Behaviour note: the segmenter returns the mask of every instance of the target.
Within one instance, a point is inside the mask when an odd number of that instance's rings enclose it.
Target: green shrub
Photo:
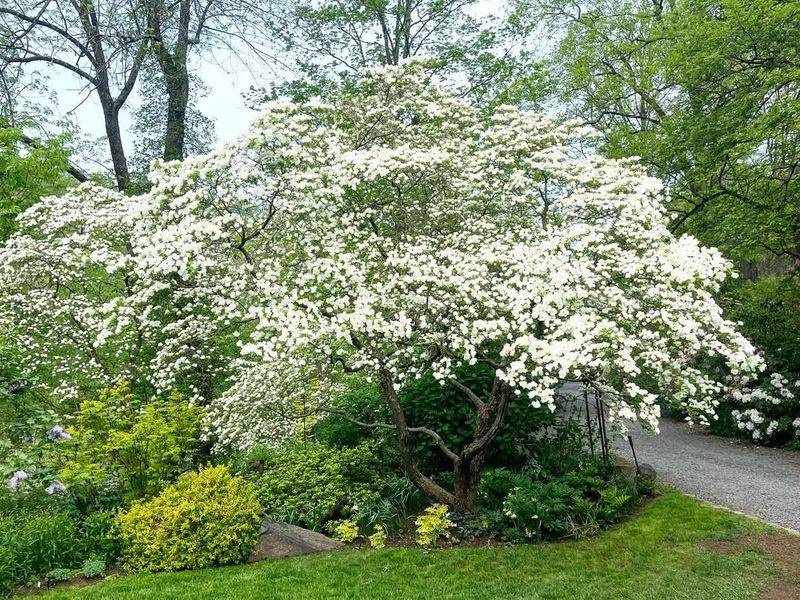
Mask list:
[[[241,478],[232,476],[226,466],[216,466],[185,475],[173,485],[168,486],[153,500],[135,502],[128,511],[119,515],[117,519],[123,544],[123,564],[134,571],[169,571],[241,563],[247,559],[257,541],[260,518],[260,508],[253,487]]]
[[[556,462],[551,448],[535,454],[542,462],[533,459],[517,471],[502,468],[489,470],[483,476],[477,502],[480,518],[468,523],[469,535],[498,537],[511,541],[546,538],[578,537],[597,531],[600,527],[617,521],[626,513],[641,494],[636,483],[631,483],[619,476],[608,462],[594,457],[583,449],[562,457],[562,464]],[[550,441],[542,440],[543,445],[549,445]],[[565,472],[564,465],[572,468]]]
[[[63,454],[62,458],[66,463],[61,470],[60,479],[76,495],[91,504],[105,488],[114,487],[127,499],[136,499],[155,494],[168,482],[192,467],[198,447],[200,410],[174,397],[146,402],[132,393],[127,384],[123,383],[100,392],[97,399],[82,402],[74,422],[69,429],[72,439],[62,444]]]
[[[98,511],[87,516],[80,527],[83,540],[83,552],[85,556],[92,556],[112,565],[121,554],[122,548],[118,529],[115,519],[115,513],[111,511]]]
[[[15,587],[34,577],[43,575],[56,568],[70,568],[79,564],[82,558],[82,547],[80,534],[75,520],[65,511],[53,508],[40,512],[30,511],[24,508],[13,513],[0,516],[0,592],[7,593]]]
[[[81,568],[81,573],[84,577],[89,578],[99,577],[106,569],[106,564],[104,560],[96,558],[90,558],[84,562]]]
[[[364,422],[386,422],[389,417],[388,411],[380,397],[378,387],[373,383],[356,379],[351,384],[348,390],[337,398],[334,403],[336,407]],[[371,439],[382,438],[381,432],[375,432],[355,424],[337,415],[331,415],[316,422],[313,429],[315,438],[322,444],[333,447],[352,447],[363,443]]]
[[[369,447],[363,445],[350,448],[335,449],[317,444],[294,445],[276,449],[262,447],[254,449],[243,464],[250,473],[260,474],[256,482],[258,496],[263,508],[271,517],[313,529],[322,530],[326,522],[338,518],[348,518],[362,506],[378,501],[382,480],[379,464]]]

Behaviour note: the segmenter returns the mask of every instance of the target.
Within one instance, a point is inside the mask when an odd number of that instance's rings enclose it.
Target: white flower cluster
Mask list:
[[[566,380],[589,381],[605,390],[613,419],[638,419],[655,429],[659,415],[657,402],[673,398],[701,420],[712,412],[722,387],[700,367],[706,358],[722,362],[730,373],[746,377],[762,367],[751,346],[723,316],[713,296],[731,269],[719,252],[668,232],[661,204],[662,185],[635,162],[584,154],[590,130],[503,105],[488,115],[435,89],[419,63],[368,71],[358,85],[327,103],[270,104],[243,137],[209,154],[156,168],[148,195],[131,199],[88,184],[61,198],[48,198],[22,216],[22,230],[3,251],[0,272],[6,318],[38,364],[58,358],[52,374],[63,379],[65,390],[81,377],[112,376],[106,365],[123,358],[161,390],[178,385],[198,371],[228,387],[210,405],[212,432],[224,443],[242,447],[292,434],[286,412],[327,402],[350,371],[390,380],[397,390],[409,379],[431,372],[444,383],[460,363],[486,361],[522,400],[554,410],[558,388]],[[221,349],[236,344],[241,357],[219,367]]]
[[[744,432],[756,442],[766,443],[790,429],[794,437],[800,438],[800,415],[792,420],[791,414],[800,414],[800,403],[797,398],[800,393],[800,381],[791,382],[784,376],[777,372],[771,374],[768,380],[763,383],[761,387],[753,388],[739,388],[730,390],[728,394],[731,400],[741,407],[730,411],[738,429]]]

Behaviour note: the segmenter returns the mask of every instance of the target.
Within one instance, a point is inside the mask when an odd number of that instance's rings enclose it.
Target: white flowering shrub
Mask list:
[[[103,356],[135,354],[147,345],[146,376],[158,390],[173,386],[202,364],[218,364],[220,336],[238,340],[239,358],[217,375],[207,368],[201,372],[229,383],[224,394],[212,395],[210,428],[219,444],[242,448],[291,436],[296,423],[322,410],[349,374],[356,371],[378,382],[392,422],[362,424],[396,430],[401,456],[410,477],[432,500],[467,509],[474,501],[486,450],[501,430],[510,402],[525,402],[554,411],[557,390],[566,380],[582,381],[601,390],[613,421],[637,419],[655,430],[661,401],[673,402],[700,422],[712,415],[723,386],[707,375],[706,362],[744,378],[761,367],[752,347],[723,316],[713,297],[732,266],[714,249],[703,248],[691,237],[676,238],[668,231],[661,203],[662,185],[634,161],[606,159],[584,151],[591,130],[502,105],[487,114],[435,89],[419,63],[399,67],[369,71],[357,85],[324,103],[269,104],[246,135],[210,154],[160,166],[152,175],[152,192],[131,200],[86,186],[61,199],[50,199],[24,216],[26,232],[12,239],[0,266],[3,289],[32,316],[18,323],[36,359],[58,353],[58,373],[69,386],[76,371],[103,378]],[[474,436],[463,448],[449,448],[430,424],[408,424],[397,394],[406,382],[427,373],[460,390],[477,415]],[[431,438],[454,465],[454,489],[444,489],[419,470],[414,457],[414,439]],[[491,394],[481,398],[453,375],[464,362],[490,364],[496,373]],[[63,357],[53,348],[63,342],[70,354]]]
[[[224,362],[219,358],[235,343],[226,339],[225,324],[208,314],[203,294],[214,291],[193,287],[176,273],[169,282],[158,281],[151,269],[144,279],[151,243],[144,243],[143,231],[152,232],[158,208],[149,197],[128,197],[91,182],[71,189],[65,196],[44,198],[17,218],[21,230],[0,249],[0,326],[21,352],[24,374],[59,400],[76,405],[80,390],[96,390],[122,380],[149,384],[156,394],[181,387],[192,398],[209,398],[213,380],[225,377]],[[167,232],[155,236],[163,245]]]
[[[731,416],[735,425],[742,434],[758,443],[764,444],[800,440],[800,380],[791,381],[779,373],[773,373],[756,388],[743,387],[730,390],[728,394],[729,401],[734,407],[731,411]]]

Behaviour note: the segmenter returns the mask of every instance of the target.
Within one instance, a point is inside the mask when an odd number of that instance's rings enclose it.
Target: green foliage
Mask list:
[[[98,511],[89,514],[84,520],[81,527],[84,545],[83,550],[84,554],[91,556],[106,563],[113,564],[121,554],[122,547],[118,529],[115,519],[116,513],[112,511]]]
[[[800,24],[800,5],[779,0],[678,0],[669,3],[646,0],[595,0],[580,4],[563,0],[532,0],[535,15],[555,20],[565,34],[553,57],[552,85],[568,116],[589,121],[602,132],[601,150],[609,156],[639,156],[670,187],[675,230],[696,234],[703,242],[721,247],[729,258],[760,262],[767,256],[795,254],[798,236],[800,179],[796,166],[800,157],[798,140],[800,105],[796,82],[800,59],[800,41],[795,33]]]
[[[290,446],[278,449],[259,447],[250,452],[244,462],[246,471],[258,475],[256,482],[258,496],[265,511],[272,517],[320,531],[326,522],[333,519],[350,516],[358,506],[374,502],[378,499],[382,484],[380,465],[368,446],[362,445],[351,448],[334,449],[316,444]]]
[[[427,426],[439,433],[450,448],[461,449],[467,444],[474,432],[475,415],[473,406],[463,393],[451,386],[440,384],[430,375],[411,382],[402,389],[399,395],[409,426]],[[554,421],[551,411],[534,409],[528,402],[521,399],[510,404],[506,426],[494,442],[487,456],[487,462],[491,465],[513,464],[520,460],[520,441],[532,431],[538,431]],[[381,444],[376,450],[382,460],[399,462],[389,448],[393,448],[394,432],[384,430],[376,432],[362,428],[336,415],[331,415],[315,425],[314,436],[324,444],[335,446],[348,446],[371,439],[379,440]],[[335,406],[362,422],[386,422],[391,420],[388,410],[381,399],[376,385],[361,381],[357,383],[345,394],[336,399]],[[459,381],[483,397],[489,396],[494,376],[493,368],[480,364],[472,365],[464,364],[455,371]],[[452,465],[431,440],[421,438],[415,445],[416,458],[426,471],[450,470]]]
[[[540,432],[525,442],[526,461],[519,467],[489,469],[482,477],[476,504],[480,517],[466,524],[468,535],[498,537],[511,541],[547,538],[578,537],[595,532],[601,527],[619,520],[648,489],[618,475],[610,463],[591,454],[587,449],[589,445],[586,432],[574,418],[559,419],[544,433]]]
[[[119,515],[117,519],[123,544],[123,564],[135,571],[169,571],[241,563],[247,559],[257,540],[260,520],[260,508],[253,487],[241,478],[233,476],[225,466],[215,466],[184,475],[174,484],[167,487],[153,500],[135,502],[128,511]]]
[[[21,510],[13,514],[0,513],[0,594],[9,592],[14,586],[22,583],[35,576],[44,574],[55,568],[69,568],[77,565],[81,558],[82,542],[79,530],[74,519],[64,511],[51,508],[44,511]]]
[[[765,359],[772,370],[788,373],[798,370],[800,363],[800,286],[795,278],[787,276],[770,276],[754,281],[749,281],[732,287],[723,299],[727,317],[732,320],[742,322],[741,331],[757,346],[765,351]]]
[[[440,538],[444,537],[449,539],[451,536],[450,530],[455,527],[454,523],[447,518],[448,506],[440,504],[436,504],[426,509],[415,521],[416,528],[416,540],[419,545],[427,549],[432,548]]]
[[[122,383],[115,387],[102,390],[97,399],[84,401],[69,430],[73,438],[59,446],[63,450],[62,459],[65,463],[60,472],[60,479],[77,495],[92,501],[107,487],[112,486],[120,491],[126,499],[135,499],[155,494],[169,481],[193,466],[198,447],[200,408],[189,405],[173,395],[167,400],[143,401],[131,392],[127,384]]]
[[[106,564],[113,564],[119,553],[120,547],[112,512],[92,513],[82,520],[69,496],[50,496],[40,489],[33,489],[26,492],[12,492],[3,486],[0,490],[0,556],[0,596],[17,585],[36,577],[47,576],[54,570],[68,570],[79,567],[88,559],[101,560]]]
[[[595,532],[602,526],[615,522],[631,508],[639,495],[636,485],[616,475],[608,465],[587,455],[581,462],[579,469],[558,474],[542,472],[538,465],[526,465],[519,473],[501,469],[489,471],[482,480],[478,502],[484,516],[483,521],[476,526],[476,533],[504,538],[513,541],[526,539],[576,537]]]
[[[94,558],[90,558],[84,562],[81,568],[81,574],[87,578],[92,578],[100,576],[106,569],[106,564],[104,560]]]
[[[388,417],[387,410],[380,397],[378,387],[374,384],[361,379],[354,379],[348,390],[336,399],[335,407],[345,411],[355,418],[365,422],[374,422],[383,421]],[[333,447],[348,447],[357,445],[368,440],[373,436],[373,432],[369,430],[354,424],[335,414],[326,417],[315,423],[313,430],[314,436],[320,443]]]
[[[401,531],[406,524],[410,515],[424,508],[428,502],[424,495],[419,490],[406,476],[390,475],[384,482],[379,498],[358,505],[353,512],[353,516],[362,531],[369,531],[377,529],[393,532]]]
[[[31,141],[27,144],[22,141],[26,139],[21,130],[3,127],[0,123],[0,241],[7,239],[16,229],[15,219],[17,215],[29,207],[42,196],[61,193],[67,186],[66,172],[68,155],[63,146],[64,140],[60,138],[44,141]]]
[[[45,578],[48,581],[53,582],[57,582],[66,581],[70,579],[71,575],[70,569],[62,568],[56,568],[46,573]]]

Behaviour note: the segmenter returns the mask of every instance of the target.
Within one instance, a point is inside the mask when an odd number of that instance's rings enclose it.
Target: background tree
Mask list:
[[[62,193],[73,180],[67,175],[71,168],[68,162],[68,154],[63,146],[62,140],[39,141],[28,137],[18,129],[0,128],[0,241],[6,240],[17,228],[16,220],[17,215],[45,195]],[[80,171],[76,171],[77,178],[83,176]]]
[[[522,43],[529,24],[519,20],[501,18],[509,6],[507,2],[493,3],[491,12],[478,0],[327,0],[323,2],[295,0],[276,6],[272,18],[275,38],[283,44],[299,77],[278,88],[279,93],[289,92],[301,98],[316,94],[339,82],[356,77],[360,69],[382,65],[394,65],[413,57],[423,57],[433,61],[440,76],[454,84],[459,92],[476,100],[492,101],[518,78],[531,78],[535,70],[525,74],[525,68],[533,69],[534,59],[530,48]],[[517,86],[516,93],[535,90],[535,86]]]
[[[132,92],[148,47],[145,23],[137,12],[137,3],[113,2],[97,5],[91,2],[68,2],[64,0],[48,0],[44,3],[27,0],[13,0],[0,7],[0,62],[7,64],[45,63],[68,71],[81,80],[85,90],[96,95],[102,108],[104,123],[116,181],[120,190],[126,188],[130,181],[119,119],[120,111]]]
[[[163,159],[168,160],[181,160],[186,154],[187,134],[193,137],[190,144],[196,147],[196,135],[198,130],[197,113],[190,105],[192,100],[192,84],[200,82],[200,77],[191,75],[190,57],[193,53],[198,60],[205,53],[223,52],[246,69],[249,61],[255,60],[262,65],[270,65],[276,60],[271,52],[271,4],[248,0],[215,0],[167,2],[163,0],[143,0],[152,55],[160,71],[159,84],[165,91],[163,138]]]
[[[131,133],[134,139],[134,150],[131,160],[132,177],[137,188],[147,187],[147,176],[153,160],[166,158],[166,130],[170,120],[163,118],[170,113],[167,105],[169,101],[163,76],[156,65],[146,62],[137,92],[142,99],[141,103],[132,113]],[[208,92],[202,82],[194,79],[196,75],[190,74],[189,98],[186,106],[182,124],[183,134],[181,157],[200,154],[210,150],[215,140],[215,130],[214,121],[203,114],[197,107],[197,101]]]
[[[800,26],[800,4],[775,0],[603,0],[581,4],[564,1],[535,3],[535,17],[547,18],[564,33],[553,55],[553,87],[566,115],[592,124],[602,132],[601,151],[610,156],[641,156],[652,171],[670,185],[673,231],[691,231],[707,243],[723,248],[729,257],[763,264],[770,256],[797,258],[800,197],[798,193],[798,128],[800,45],[796,32]]]

